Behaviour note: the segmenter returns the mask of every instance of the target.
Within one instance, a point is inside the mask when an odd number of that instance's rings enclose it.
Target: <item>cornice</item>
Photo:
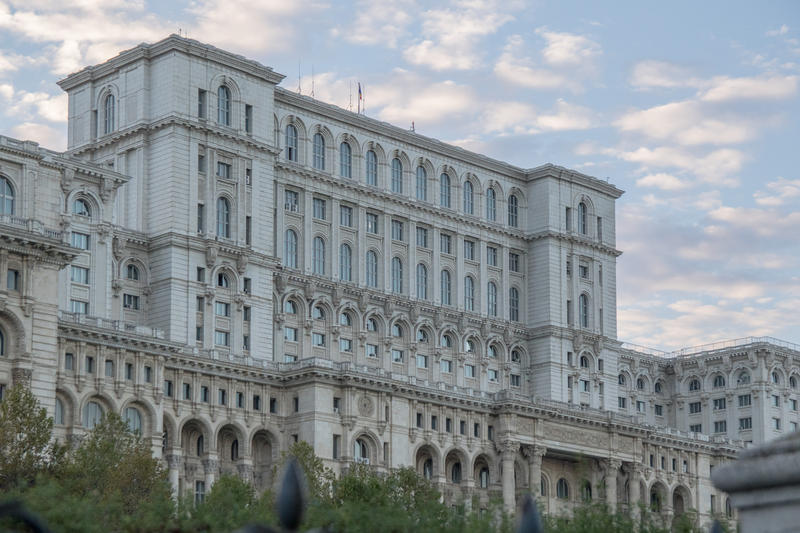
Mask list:
[[[545,178],[553,178],[573,182],[610,196],[616,200],[623,195],[625,191],[619,189],[608,182],[586,174],[581,173],[571,169],[549,163],[524,171],[526,176],[529,181],[533,181]]]

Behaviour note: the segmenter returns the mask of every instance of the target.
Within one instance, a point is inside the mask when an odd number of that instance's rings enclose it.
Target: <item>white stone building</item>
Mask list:
[[[657,354],[621,344],[616,337],[615,201],[623,192],[603,181],[552,164],[525,170],[278,88],[282,75],[245,58],[175,35],[155,44],[144,44],[59,82],[69,96],[68,151],[59,155],[30,143],[0,137],[0,279],[8,280],[0,292],[0,388],[27,381],[55,418],[58,437],[78,437],[106,411],[116,411],[153,443],[154,453],[165,459],[174,488],[202,496],[221,474],[236,473],[265,488],[279,452],[303,439],[336,471],[358,461],[380,470],[409,465],[434,481],[449,500],[480,506],[497,496],[511,509],[520,495],[533,491],[553,513],[590,498],[616,505],[653,504],[668,518],[692,508],[704,519],[725,509],[726,498],[710,482],[710,469],[733,458],[746,441],[763,441],[797,426],[798,347],[766,338],[691,353]]]

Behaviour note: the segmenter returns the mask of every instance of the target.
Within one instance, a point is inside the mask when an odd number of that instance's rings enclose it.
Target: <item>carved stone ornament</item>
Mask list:
[[[75,170],[70,168],[64,168],[62,175],[62,181],[61,185],[62,191],[67,192],[71,189],[75,174]]]
[[[394,302],[391,298],[387,298],[384,304],[384,310],[385,316],[388,320],[389,319],[391,318],[394,312]]]
[[[490,333],[490,325],[488,321],[484,319],[482,322],[481,327],[481,334],[484,339],[488,338],[488,337]]]
[[[437,330],[440,330],[443,324],[443,317],[441,311],[437,311],[433,316],[434,326]]]
[[[374,402],[368,396],[364,395],[359,398],[358,403],[358,407],[359,413],[363,416],[371,416],[373,412],[374,406]]]
[[[358,302],[358,307],[362,314],[366,312],[368,305],[369,301],[369,297],[366,291],[362,291],[359,295]]]
[[[578,331],[574,334],[573,341],[573,347],[575,352],[578,352],[583,345],[584,343],[584,338],[582,332]]]
[[[306,299],[310,301],[313,297],[316,290],[316,284],[312,281],[307,281],[304,286],[304,295]]]
[[[206,262],[207,268],[212,269],[215,265],[217,260],[218,254],[218,248],[214,245],[209,245],[206,249]]]
[[[115,259],[119,262],[126,254],[126,241],[118,235],[114,235],[112,242],[112,252]]]
[[[287,282],[287,278],[284,273],[280,273],[275,276],[275,280],[276,288],[279,294],[283,294],[286,288]]]
[[[236,265],[237,267],[237,271],[240,275],[245,273],[248,262],[248,256],[245,254],[239,254],[237,257],[237,261]]]

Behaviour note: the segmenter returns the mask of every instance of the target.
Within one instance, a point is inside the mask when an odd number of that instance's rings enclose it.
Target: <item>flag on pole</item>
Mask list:
[[[362,89],[360,82],[358,82],[358,112],[360,115],[361,109],[361,103],[363,98]]]

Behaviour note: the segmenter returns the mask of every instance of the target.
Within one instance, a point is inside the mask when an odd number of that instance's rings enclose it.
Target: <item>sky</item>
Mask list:
[[[67,101],[55,82],[70,73],[105,60],[141,42],[155,42],[174,32],[253,58],[287,76],[281,86],[310,95],[313,81],[314,97],[348,109],[361,82],[367,115],[442,140],[526,168],[553,162],[606,180],[627,192],[617,201],[618,295],[618,339],[666,350],[747,336],[772,336],[800,344],[800,1],[549,2],[506,0],[457,0],[438,2],[403,0],[309,1],[197,0],[189,2],[148,2],[144,0],[0,0],[0,134],[34,140],[57,151],[66,147]]]

